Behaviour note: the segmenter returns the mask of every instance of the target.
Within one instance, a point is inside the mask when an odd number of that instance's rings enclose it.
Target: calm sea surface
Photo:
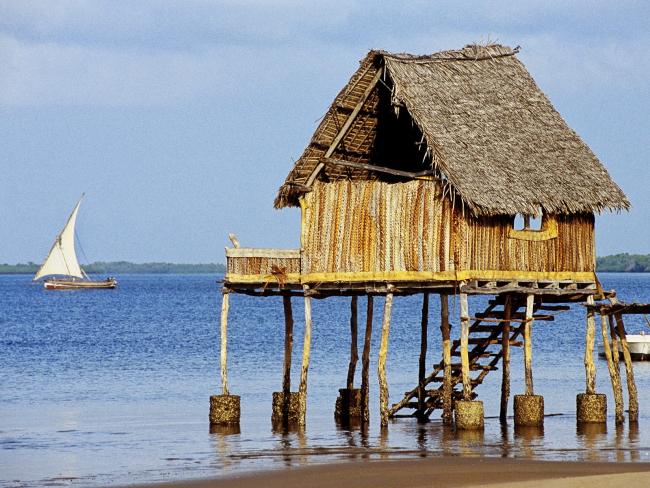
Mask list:
[[[614,427],[611,389],[605,361],[598,360],[598,390],[608,394],[610,417],[606,429],[576,430],[575,395],[584,390],[584,310],[579,306],[558,316],[555,322],[537,322],[534,327],[534,372],[536,392],[545,396],[547,418],[543,432],[502,429],[497,418],[487,418],[484,433],[456,433],[441,426],[437,413],[433,422],[421,426],[411,419],[397,419],[382,433],[378,426],[376,364],[383,299],[376,300],[371,371],[371,425],[367,432],[337,428],[332,415],[338,387],[344,387],[349,353],[349,302],[343,298],[315,301],[306,431],[283,433],[271,430],[271,391],[281,389],[283,344],[282,302],[279,298],[256,298],[234,295],[231,301],[229,340],[230,391],[243,397],[240,433],[211,433],[208,424],[208,397],[218,392],[218,325],[220,298],[216,275],[121,275],[118,290],[55,292],[30,284],[31,276],[0,276],[0,486],[91,486],[219,476],[248,471],[353,459],[384,459],[449,455],[521,457],[548,460],[650,461],[650,363],[634,363],[640,403],[639,428]],[[394,304],[388,365],[391,402],[416,385],[421,297],[397,297]],[[605,288],[616,288],[622,300],[650,302],[650,274],[601,274]],[[498,415],[500,372],[492,372],[477,390],[489,417]],[[302,339],[302,302],[294,298],[295,332],[293,384],[297,386]],[[430,351],[430,365],[440,358],[437,318],[439,314],[437,297],[432,295]],[[512,393],[523,393],[523,360],[518,347],[512,355]],[[627,321],[628,332],[650,331],[641,317]],[[485,299],[470,299],[471,310],[483,310]],[[454,326],[458,324],[458,304],[452,301]],[[364,324],[365,304],[360,300],[360,324]]]

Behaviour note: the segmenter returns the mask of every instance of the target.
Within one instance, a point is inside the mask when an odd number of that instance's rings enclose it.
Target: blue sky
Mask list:
[[[78,231],[89,260],[208,262],[222,261],[228,232],[235,232],[244,247],[298,247],[299,213],[296,209],[274,210],[271,201],[295,159],[299,157],[322,114],[370,48],[425,54],[477,42],[495,41],[522,48],[519,57],[567,121],[593,149],[632,201],[633,211],[618,215],[606,214],[597,218],[598,253],[650,252],[650,171],[647,163],[650,103],[650,7],[642,1],[403,2],[252,0],[105,1],[81,0],[35,1],[0,1],[0,257],[0,262],[41,261],[82,191],[88,195],[80,213]]]

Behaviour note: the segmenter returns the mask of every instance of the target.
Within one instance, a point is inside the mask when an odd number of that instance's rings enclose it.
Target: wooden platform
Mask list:
[[[563,272],[553,273],[482,270],[460,270],[452,272],[397,271],[382,273],[359,273],[355,275],[331,273],[305,274],[301,273],[301,251],[295,249],[226,248],[227,265],[224,286],[233,292],[257,296],[293,295],[320,298],[335,296],[387,295],[389,287],[394,295],[407,295],[427,292],[452,295],[457,293],[498,295],[506,293],[520,293],[563,298],[567,301],[583,301],[586,296],[596,294],[598,289],[594,273],[573,273]],[[342,275],[348,279],[339,279]]]

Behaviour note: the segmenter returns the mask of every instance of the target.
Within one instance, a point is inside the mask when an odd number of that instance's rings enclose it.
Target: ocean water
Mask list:
[[[533,339],[535,391],[544,396],[547,416],[543,431],[502,428],[498,421],[500,371],[491,373],[477,391],[486,406],[486,425],[484,433],[458,433],[442,426],[436,413],[427,425],[411,419],[395,419],[386,430],[379,429],[376,365],[383,300],[376,298],[371,365],[371,422],[367,431],[340,428],[332,419],[337,390],[345,385],[349,350],[349,299],[337,298],[313,301],[312,361],[310,365],[307,422],[304,431],[275,432],[270,423],[272,391],[281,390],[283,343],[282,299],[232,295],[229,324],[229,369],[231,392],[242,396],[242,412],[240,432],[211,432],[208,423],[208,397],[219,392],[218,336],[220,295],[217,275],[124,275],[116,290],[52,292],[30,283],[30,276],[0,276],[0,486],[100,486],[230,475],[248,471],[354,459],[387,459],[436,456],[497,456],[552,460],[650,461],[650,363],[634,363],[640,403],[640,423],[635,427],[613,425],[613,398],[605,361],[598,359],[597,390],[608,394],[609,420],[605,428],[577,429],[575,418],[575,394],[584,391],[585,377],[583,364],[585,312],[579,304],[558,316],[554,322],[535,322]],[[388,358],[388,377],[392,403],[417,383],[421,297],[395,297]],[[616,289],[623,301],[650,302],[650,274],[601,274],[604,287]],[[302,341],[302,301],[294,298],[295,335],[292,383],[297,389]],[[432,294],[428,364],[439,362],[438,299]],[[523,359],[519,347],[512,350],[512,393],[523,393]],[[626,321],[628,332],[650,331],[641,316]],[[470,298],[470,311],[481,311],[485,306],[485,298]],[[363,336],[365,302],[359,301],[360,340]],[[458,325],[458,302],[451,300],[452,325]]]

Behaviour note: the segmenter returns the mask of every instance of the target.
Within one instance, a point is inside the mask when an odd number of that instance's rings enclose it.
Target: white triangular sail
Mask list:
[[[72,212],[65,226],[61,232],[57,237],[45,261],[32,280],[37,280],[45,276],[56,275],[63,275],[72,277],[83,278],[84,274],[80,267],[76,256],[74,240],[75,234],[75,227],[77,215],[83,196],[83,195]]]

